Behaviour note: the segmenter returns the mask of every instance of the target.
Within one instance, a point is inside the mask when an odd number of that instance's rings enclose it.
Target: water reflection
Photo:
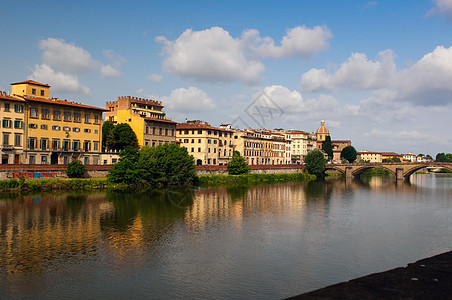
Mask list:
[[[2,194],[0,200],[0,292],[18,298],[28,295],[43,296],[65,296],[72,292],[63,280],[67,277],[76,282],[81,288],[80,297],[96,295],[97,290],[110,291],[112,297],[141,296],[161,298],[231,298],[281,298],[350,278],[376,270],[386,262],[392,268],[407,253],[423,256],[426,252],[445,248],[450,236],[449,232],[452,189],[452,177],[413,175],[410,182],[397,181],[392,178],[373,177],[368,180],[346,180],[330,179],[325,182],[293,183],[258,186],[236,186],[191,190],[112,191],[101,193],[21,196],[13,194]],[[122,283],[135,289],[121,290]]]

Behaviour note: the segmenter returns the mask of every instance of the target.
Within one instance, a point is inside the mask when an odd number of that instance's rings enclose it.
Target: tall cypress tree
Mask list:
[[[328,135],[322,145],[322,149],[327,155],[328,156],[328,160],[332,160],[333,158],[333,149],[331,141],[331,137]]]

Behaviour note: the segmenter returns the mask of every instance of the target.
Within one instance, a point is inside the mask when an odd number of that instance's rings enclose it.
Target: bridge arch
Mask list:
[[[380,168],[388,171],[395,176],[396,176],[395,172],[389,168],[383,165],[373,166],[372,166],[367,165],[362,167],[355,169],[352,173],[352,175],[357,178],[363,173],[368,170],[371,169],[376,168]]]
[[[343,168],[335,166],[334,164],[329,164],[325,165],[325,171],[330,170],[338,171],[339,172],[343,174],[345,174],[345,172]]]
[[[431,164],[424,164],[416,166],[413,167],[404,172],[403,176],[407,179],[413,174],[419,170],[424,168],[429,167],[435,166],[446,169],[452,171],[452,166],[450,165],[439,163],[433,163],[435,164],[429,163]]]

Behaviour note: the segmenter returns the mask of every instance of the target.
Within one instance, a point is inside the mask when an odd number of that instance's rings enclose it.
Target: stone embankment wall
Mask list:
[[[67,167],[66,165],[0,165],[0,180],[6,180],[20,177],[37,179],[46,178],[68,178],[65,172]],[[304,171],[303,166],[299,165],[256,165],[254,166],[250,166],[252,169],[250,173],[253,174],[270,174],[293,173],[301,173]],[[227,166],[196,166],[197,174],[200,175],[228,175]],[[107,177],[108,169],[112,167],[111,165],[87,165],[86,168],[88,177],[95,178]]]

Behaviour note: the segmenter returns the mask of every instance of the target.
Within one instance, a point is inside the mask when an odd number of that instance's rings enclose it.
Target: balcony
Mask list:
[[[14,146],[12,145],[7,144],[3,144],[1,147],[2,150],[13,150],[14,148]]]

